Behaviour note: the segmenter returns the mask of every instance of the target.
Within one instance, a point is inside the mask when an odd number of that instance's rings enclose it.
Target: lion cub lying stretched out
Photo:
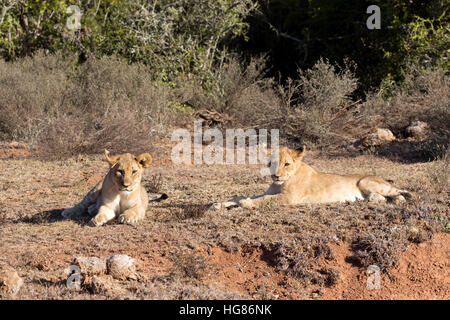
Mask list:
[[[362,199],[367,198],[371,201],[383,201],[387,197],[392,198],[397,201],[405,201],[403,196],[412,197],[408,191],[398,189],[379,177],[367,175],[344,175],[321,173],[317,171],[302,161],[306,151],[306,147],[299,151],[282,147],[279,151],[279,159],[276,173],[272,175],[273,182],[267,191],[262,195],[250,198],[238,197],[226,202],[213,204],[212,209],[225,208],[238,205],[245,208],[252,208],[264,205],[270,201],[275,201],[280,204],[290,205],[354,201],[358,199]],[[270,161],[276,161],[273,154]]]
[[[100,226],[113,219],[117,214],[120,223],[134,224],[145,217],[145,213],[148,205],[148,195],[141,183],[142,174],[145,168],[148,168],[153,158],[148,153],[144,153],[136,157],[128,153],[112,156],[111,157],[109,151],[105,150],[105,156],[110,165],[110,169],[103,181],[99,182],[84,198],[80,203],[73,207],[66,209],[62,212],[62,216],[67,218],[84,213],[87,210],[90,216],[95,215],[90,221],[90,225],[95,226]]]

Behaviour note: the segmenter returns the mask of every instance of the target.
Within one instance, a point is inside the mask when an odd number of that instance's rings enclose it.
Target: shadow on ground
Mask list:
[[[61,212],[65,209],[55,209],[51,210],[48,210],[40,212],[30,217],[23,217],[18,219],[13,222],[15,223],[41,224],[60,222],[67,219],[61,216]],[[69,219],[81,225],[87,225],[90,219],[89,215],[82,215]]]
[[[356,157],[365,154],[372,154],[378,157],[387,159],[391,161],[406,164],[422,163],[431,161],[436,157],[431,152],[424,150],[424,142],[420,141],[412,141],[405,140],[401,141],[393,141],[380,146],[373,147],[365,149],[360,146],[361,145],[356,144],[350,147],[340,148],[334,151],[328,151],[324,155],[331,159],[341,158]]]

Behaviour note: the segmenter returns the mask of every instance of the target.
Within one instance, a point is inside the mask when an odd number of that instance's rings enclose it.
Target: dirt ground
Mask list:
[[[373,155],[333,157],[311,151],[303,160],[320,171],[342,173],[368,173],[380,175],[413,192],[414,200],[403,204],[388,203],[375,205],[362,201],[356,203],[292,207],[270,206],[255,210],[236,208],[229,210],[207,211],[203,208],[214,201],[226,200],[234,195],[253,195],[264,192],[271,178],[260,176],[258,166],[242,165],[203,166],[172,165],[167,154],[152,153],[155,161],[145,174],[143,183],[155,198],[162,192],[170,197],[163,201],[151,201],[144,221],[136,226],[122,225],[114,221],[104,226],[95,228],[87,225],[88,219],[62,220],[60,211],[79,202],[88,190],[106,174],[108,166],[101,156],[80,156],[63,160],[44,160],[31,156],[29,151],[19,146],[20,152],[3,149],[0,156],[0,260],[15,268],[25,282],[15,299],[232,299],[239,298],[262,299],[450,299],[449,250],[449,192],[435,187],[436,172],[442,168],[434,163],[401,163]],[[81,291],[72,291],[66,287],[67,269],[76,256],[108,257],[113,254],[127,254],[136,260],[139,277],[135,280],[116,281],[123,290],[100,293],[83,287]],[[369,275],[366,271],[369,264],[380,265],[380,288],[368,290],[367,281]]]

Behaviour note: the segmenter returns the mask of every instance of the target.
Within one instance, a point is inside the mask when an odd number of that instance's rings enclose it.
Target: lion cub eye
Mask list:
[[[289,166],[291,164],[289,163],[285,163],[285,167]]]
[[[133,170],[132,173],[133,175],[137,173],[137,170]]]

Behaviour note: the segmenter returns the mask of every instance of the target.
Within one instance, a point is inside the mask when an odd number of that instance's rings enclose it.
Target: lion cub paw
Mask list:
[[[251,209],[255,207],[253,201],[249,198],[245,198],[247,199],[243,199],[239,201],[239,206],[243,207],[241,208]]]
[[[406,200],[404,196],[403,195],[399,195],[393,198],[393,203],[398,204],[402,204],[400,203],[406,202]]]
[[[119,215],[118,219],[119,223],[126,224],[132,224],[130,225],[136,224],[136,223],[144,218],[144,216],[137,213],[133,211],[125,211],[125,212],[120,215]]]
[[[101,213],[99,214],[98,214],[90,220],[89,225],[93,227],[97,227],[102,225],[106,223],[108,220],[108,219],[106,215]]]
[[[386,198],[380,194],[376,193],[370,193],[367,199],[369,203],[377,203],[386,202]]]
[[[214,211],[222,209],[223,207],[222,203],[214,203],[207,209],[213,211]]]

